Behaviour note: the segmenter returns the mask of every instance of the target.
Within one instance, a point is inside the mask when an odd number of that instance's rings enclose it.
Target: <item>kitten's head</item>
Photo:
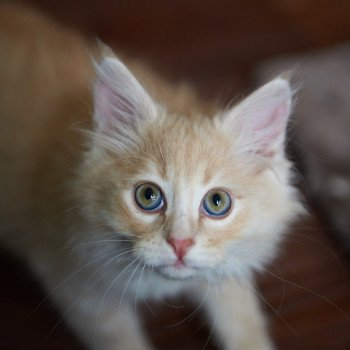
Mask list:
[[[106,57],[97,67],[97,81],[95,87],[95,138],[86,159],[82,176],[86,184],[85,202],[89,219],[113,233],[116,237],[129,239],[134,256],[167,277],[178,279],[199,276],[246,276],[253,269],[257,269],[274,256],[275,247],[286,227],[301,211],[295,190],[290,184],[290,164],[284,155],[285,130],[291,107],[291,91],[287,80],[278,78],[265,85],[233,108],[212,117],[197,115],[192,111],[190,115],[178,115],[169,113],[166,107],[155,102],[136,79],[120,61],[112,57]]]

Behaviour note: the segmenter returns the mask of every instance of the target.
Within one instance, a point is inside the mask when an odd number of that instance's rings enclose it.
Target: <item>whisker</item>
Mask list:
[[[193,318],[200,310],[204,304],[207,298],[209,291],[209,285],[208,283],[205,295],[203,298],[203,300],[201,302],[190,315],[187,316],[182,320],[172,325],[167,326],[166,328],[172,328],[184,323],[189,320]]]
[[[58,326],[63,320],[66,316],[73,308],[78,302],[80,300],[95,286],[99,283],[102,278],[98,280],[92,285],[88,287],[90,288],[85,289],[69,306],[52,328],[50,331],[47,336],[47,340],[52,335]]]
[[[137,271],[139,267],[142,262],[142,260],[140,260],[140,261],[136,267],[135,268],[133,272],[127,282],[124,289],[122,294],[120,300],[117,311],[117,316],[119,313],[120,307],[121,307],[124,296],[127,289],[132,279]],[[134,263],[138,259],[140,258],[136,258],[133,262]]]
[[[183,305],[173,305],[167,302],[162,298],[159,295],[158,297],[159,301],[166,306],[171,308],[178,309],[186,307]]]
[[[68,246],[65,247],[68,248],[72,248],[90,244],[97,243],[115,242],[131,242],[134,240],[130,239],[99,239],[101,240],[86,241],[72,245]]]
[[[84,288],[84,290],[70,305],[62,315],[56,323],[52,328],[48,334],[47,339],[50,337],[58,326],[66,316],[78,302],[83,296],[84,296],[94,287],[102,280],[104,279],[107,274],[104,274],[104,275],[87,288]],[[107,263],[114,259],[112,258],[108,260]],[[91,278],[91,275],[90,277],[88,280],[92,279]],[[125,252],[122,254],[127,253],[129,252]],[[116,252],[114,251],[113,253],[115,254]],[[85,287],[87,283],[86,281],[85,285]],[[116,256],[119,257],[120,255]],[[98,271],[100,269],[99,267]],[[125,269],[122,271],[123,272]]]
[[[218,297],[218,293],[216,288],[214,288],[216,297],[216,309],[214,321],[212,325],[211,330],[203,347],[202,346],[202,350],[204,350],[207,346],[208,345],[211,338],[214,332],[214,328],[215,329],[218,316],[218,308],[219,302]],[[208,287],[207,291],[209,288],[209,286],[212,287],[212,284],[211,277],[214,277],[211,275],[208,281]]]
[[[263,300],[263,301],[273,312],[288,328],[294,335],[298,337],[299,335],[295,330],[282,316],[277,310],[278,309],[274,308],[272,304],[268,302],[266,298],[258,291],[258,289],[251,284],[246,281],[247,286],[260,298]]]
[[[295,237],[299,237],[303,239],[306,239],[312,242],[316,243],[327,251],[337,262],[341,268],[345,269],[345,267],[344,265],[337,254],[334,249],[333,249],[328,245],[323,242],[323,241],[316,238],[301,234],[293,233],[292,234],[288,236],[287,241],[295,242],[299,243],[298,240],[294,240],[293,238]]]
[[[328,303],[344,316],[348,321],[350,321],[350,317],[335,303],[330,300],[319,293],[316,292],[308,288],[293,282],[287,280],[267,270],[262,268],[262,270],[274,277],[288,284],[299,288],[312,294],[313,295],[318,297],[324,301]]]
[[[96,339],[97,339],[96,334],[97,336],[97,325],[100,318],[100,316],[102,309],[103,304],[108,293],[114,285],[117,280],[131,267],[138,258],[135,258],[134,260],[121,270],[121,272],[112,280],[101,299],[99,305],[98,310],[96,315],[95,328],[95,348],[97,348]]]
[[[147,308],[151,313],[154,316],[152,317],[156,317],[156,314],[151,307],[146,299],[144,295],[144,294],[143,292],[142,297],[143,301],[145,304]],[[147,270],[148,274],[148,278],[151,279],[150,274],[152,271],[153,273],[153,268],[152,266],[148,266],[149,268]]]
[[[61,282],[49,292],[47,294],[40,302],[35,308],[33,311],[33,313],[37,312],[37,311],[44,302],[59,288],[70,279],[89,266],[104,258],[108,256],[116,253],[116,251],[114,251],[103,255],[86,264],[72,273]]]
[[[102,269],[112,261],[120,257],[126,255],[124,254],[129,254],[129,253],[137,251],[139,249],[131,248],[133,249],[127,248],[122,250],[124,251],[123,252],[109,259],[96,270],[95,270],[93,274],[91,275],[90,276],[85,283],[85,286],[87,286],[91,279]],[[120,251],[119,249],[118,253]]]
[[[135,299],[134,304],[134,308],[135,314],[137,314],[137,310],[138,294],[140,285],[140,281],[141,283],[143,273],[146,267],[146,265],[144,264],[140,274],[136,289]],[[143,259],[141,259],[141,262],[143,262]]]

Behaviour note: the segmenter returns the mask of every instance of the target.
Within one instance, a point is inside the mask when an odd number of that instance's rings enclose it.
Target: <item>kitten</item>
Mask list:
[[[138,64],[132,63],[134,74],[116,57],[108,52],[93,65],[87,51],[96,56],[96,48],[75,34],[61,28],[41,16],[22,9],[2,5],[0,12],[0,84],[1,224],[1,243],[26,261],[40,278],[67,321],[90,349],[150,350],[152,346],[143,335],[135,310],[137,301],[186,291],[205,308],[217,339],[224,349],[273,349],[252,283],[253,272],[260,269],[276,255],[276,248],[288,226],[303,211],[295,188],[291,184],[291,164],[284,155],[285,132],[291,109],[292,94],[288,81],[279,77],[263,86],[234,107],[214,113],[199,102],[194,92],[186,88],[172,87]],[[149,83],[152,89],[135,77],[135,72]]]

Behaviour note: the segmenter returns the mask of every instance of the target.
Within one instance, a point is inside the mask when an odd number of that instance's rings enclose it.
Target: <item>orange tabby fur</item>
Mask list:
[[[214,108],[200,102],[194,91],[186,85],[172,86],[139,63],[128,59],[128,66],[143,84],[144,90],[123,64],[111,54],[101,55],[98,47],[75,33],[61,28],[41,15],[21,7],[2,4],[0,8],[0,181],[1,190],[0,207],[1,242],[28,262],[40,278],[61,311],[68,314],[67,320],[88,347],[101,349],[144,350],[153,348],[141,334],[133,307],[140,297],[152,298],[186,289],[206,307],[217,336],[227,350],[272,350],[272,346],[250,281],[253,270],[258,270],[276,254],[276,247],[287,227],[302,211],[296,191],[290,183],[291,165],[284,155],[283,146],[287,121],[291,106],[291,91],[287,81],[279,77],[228,111],[214,112]],[[134,190],[143,182],[156,184],[164,193],[164,208],[158,212],[147,213],[136,206]],[[202,198],[213,188],[225,190],[232,199],[232,207],[225,217],[211,217],[204,210]],[[181,261],[170,243],[170,239],[194,242]]]

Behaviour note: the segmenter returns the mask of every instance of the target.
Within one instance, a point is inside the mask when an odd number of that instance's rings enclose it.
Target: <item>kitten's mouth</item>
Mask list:
[[[172,266],[175,268],[181,269],[179,268],[187,267],[184,261],[180,259],[178,259]]]
[[[156,270],[162,275],[168,278],[173,279],[186,279],[191,278],[196,276],[197,272],[198,269],[187,265],[184,261],[179,259],[175,262],[171,264],[159,266]]]

